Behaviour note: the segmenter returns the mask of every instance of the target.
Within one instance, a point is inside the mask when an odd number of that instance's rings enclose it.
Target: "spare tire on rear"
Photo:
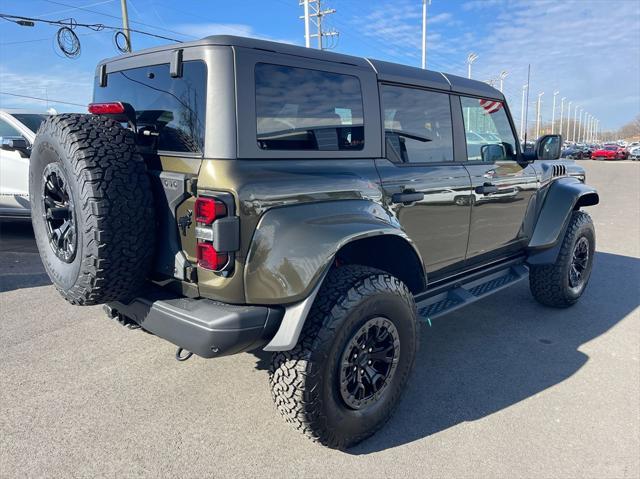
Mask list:
[[[139,291],[151,269],[155,226],[152,190],[144,161],[136,151],[134,133],[108,117],[76,114],[64,114],[48,118],[39,128],[31,153],[29,179],[32,222],[38,248],[45,268],[53,283],[66,300],[73,304],[91,305],[114,301],[128,301]]]

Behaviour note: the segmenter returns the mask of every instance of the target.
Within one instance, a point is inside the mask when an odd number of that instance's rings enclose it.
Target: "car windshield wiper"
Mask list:
[[[423,142],[429,142],[433,140],[430,138],[416,134],[412,133],[409,133],[405,131],[393,129],[385,129],[385,133],[392,133],[402,137],[406,137],[407,138],[412,139]]]

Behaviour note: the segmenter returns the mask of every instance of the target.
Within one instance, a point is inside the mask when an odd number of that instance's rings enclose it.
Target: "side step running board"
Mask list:
[[[428,321],[470,304],[518,282],[528,277],[529,272],[526,266],[519,264],[505,268],[477,279],[470,278],[467,283],[463,278],[442,292],[434,292],[433,296],[428,296],[417,303],[418,316],[421,320]],[[443,291],[439,287],[437,291]]]

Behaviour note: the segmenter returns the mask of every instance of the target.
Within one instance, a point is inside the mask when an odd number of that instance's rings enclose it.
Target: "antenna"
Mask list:
[[[526,149],[528,129],[528,119],[529,97],[529,93],[531,89],[527,87],[526,98],[525,118],[524,123],[525,123],[524,140],[524,149]],[[527,80],[527,84],[529,87],[530,83],[530,63],[528,66]]]

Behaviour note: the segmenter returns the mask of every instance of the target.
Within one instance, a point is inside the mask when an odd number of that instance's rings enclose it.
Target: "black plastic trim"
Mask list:
[[[188,298],[155,288],[150,288],[144,295],[127,304],[116,302],[107,304],[108,314],[113,317],[118,314],[130,319],[147,331],[203,358],[211,358],[234,354],[253,349],[267,342],[275,333],[283,317],[284,309],[275,307],[232,305],[201,298]]]

